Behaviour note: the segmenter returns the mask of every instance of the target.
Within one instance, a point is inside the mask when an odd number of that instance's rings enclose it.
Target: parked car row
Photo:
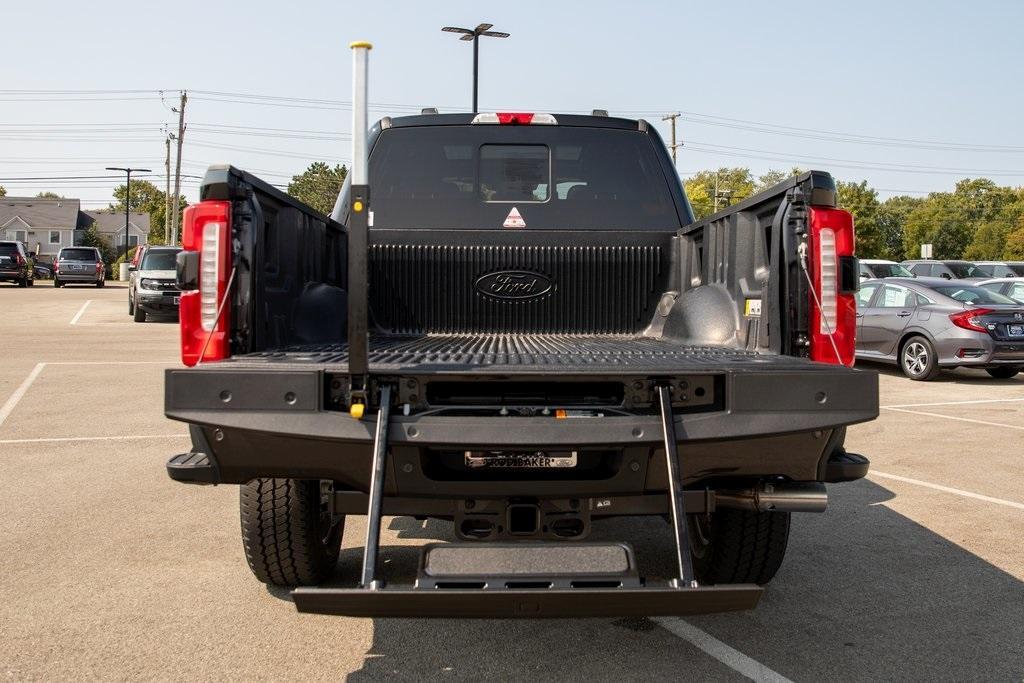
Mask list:
[[[178,313],[181,293],[176,284],[176,257],[182,248],[167,246],[155,246],[143,245],[137,250],[129,266],[128,311],[136,322],[146,322],[148,314],[172,314],[176,317]]]
[[[946,279],[973,280],[978,281],[996,278],[1024,278],[1024,262],[971,261],[959,260],[929,260],[922,259],[906,260],[901,263],[893,261],[877,259],[862,259],[860,263],[860,280],[866,280],[893,277],[938,277]]]

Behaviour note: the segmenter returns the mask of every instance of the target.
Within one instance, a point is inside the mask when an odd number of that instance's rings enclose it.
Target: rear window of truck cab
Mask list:
[[[669,183],[651,137],[639,131],[560,126],[513,126],[471,125],[398,128],[383,131],[372,149],[369,173],[374,228],[678,230],[681,225]]]

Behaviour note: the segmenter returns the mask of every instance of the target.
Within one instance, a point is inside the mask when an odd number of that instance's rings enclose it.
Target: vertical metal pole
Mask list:
[[[472,110],[474,114],[478,112],[478,50],[479,34],[474,33],[473,44],[473,95]]]
[[[361,580],[361,587],[373,590],[380,588],[381,584],[376,578],[376,568],[379,549],[382,512],[383,490],[387,450],[387,436],[391,394],[392,389],[388,384],[381,388],[380,406],[376,423],[367,519],[367,524]]]
[[[126,172],[126,201],[125,230],[125,263],[129,261],[128,257],[129,245],[129,227],[130,205],[130,179],[131,169],[129,168]]]
[[[368,298],[368,221],[370,201],[368,181],[368,104],[368,54],[373,45],[362,40],[350,44],[353,54],[353,96],[352,161],[350,194],[351,208],[348,229],[348,327],[349,372],[355,390],[363,390],[368,369],[368,342],[367,338]]]
[[[684,501],[684,496],[671,403],[670,387],[666,384],[658,384],[657,389],[661,411],[671,514],[676,546],[680,577],[676,587],[687,587],[696,586],[689,541]]]
[[[177,141],[176,169],[175,174],[174,191],[172,211],[173,215],[171,237],[172,238],[171,245],[177,245],[179,233],[179,216],[181,167],[182,149],[185,132],[185,109],[187,102],[187,91],[182,91],[181,95],[179,112],[179,121]]]
[[[171,138],[168,133],[165,140],[166,149],[165,162],[165,222],[164,229],[165,235],[164,240],[165,244],[172,244],[170,240],[171,194],[170,193],[170,144]]]

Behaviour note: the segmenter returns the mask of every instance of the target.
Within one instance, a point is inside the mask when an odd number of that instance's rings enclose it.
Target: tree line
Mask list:
[[[857,253],[862,258],[878,258],[896,260],[920,257],[920,244],[933,244],[933,259],[997,260],[1024,260],[1024,187],[1001,186],[986,177],[958,181],[952,192],[932,192],[925,196],[897,195],[880,202],[877,191],[865,182],[837,181],[838,204],[854,215],[857,239]],[[802,170],[793,168],[789,173],[774,170],[756,178],[747,168],[722,168],[698,172],[685,181],[688,197],[699,220],[715,212],[715,186],[717,181],[719,210],[769,187]]]

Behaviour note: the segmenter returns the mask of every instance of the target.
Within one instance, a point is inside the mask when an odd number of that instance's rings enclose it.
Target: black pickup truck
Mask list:
[[[680,614],[752,608],[784,558],[792,512],[821,512],[828,501],[825,485],[864,477],[869,461],[844,449],[845,427],[878,416],[877,374],[852,369],[858,276],[851,216],[836,207],[834,182],[826,172],[805,173],[697,222],[663,143],[649,123],[606,116],[503,113],[426,115],[383,119],[370,130],[368,186],[344,187],[330,218],[233,166],[213,167],[205,174],[200,201],[185,214],[185,250],[178,260],[183,367],[166,372],[166,415],[190,425],[193,448],[166,463],[171,478],[191,484],[240,484],[242,537],[249,565],[259,581],[289,587],[300,611],[367,616],[510,616]],[[451,520],[457,542],[426,545],[415,584],[386,583],[377,562],[382,514]],[[678,576],[658,579],[640,573],[629,539],[600,543],[587,538],[604,518],[641,515],[665,518],[674,537]],[[368,515],[362,576],[334,578],[346,516]]]

